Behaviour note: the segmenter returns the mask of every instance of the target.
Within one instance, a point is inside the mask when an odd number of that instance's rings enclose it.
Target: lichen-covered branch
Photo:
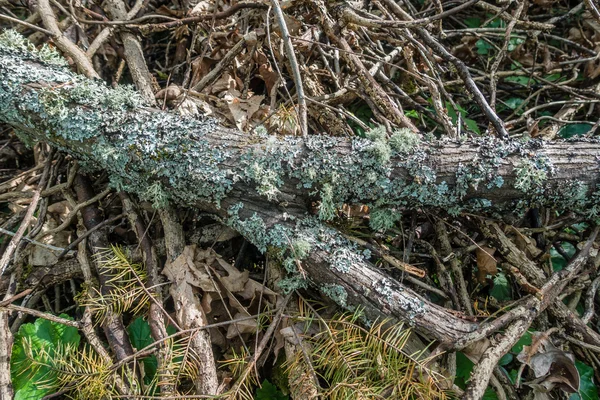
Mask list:
[[[170,203],[197,208],[212,212],[241,233],[262,251],[273,249],[292,275],[284,284],[288,290],[311,283],[346,307],[367,303],[374,314],[384,312],[411,322],[420,330],[439,340],[452,341],[476,329],[477,325],[432,304],[401,284],[392,280],[369,264],[369,256],[322,222],[335,217],[335,210],[345,203],[362,203],[371,206],[373,227],[382,228],[403,209],[409,207],[438,207],[453,213],[464,211],[492,214],[523,211],[532,205],[544,205],[596,217],[600,201],[596,186],[600,171],[600,142],[594,140],[548,143],[536,140],[525,142],[488,138],[441,142],[424,138],[406,129],[389,134],[382,129],[374,129],[364,138],[338,138],[320,135],[303,138],[270,136],[260,133],[251,135],[222,127],[213,119],[196,120],[145,107],[141,98],[133,90],[121,87],[112,90],[102,83],[71,73],[51,50],[37,51],[12,32],[0,35],[0,120],[13,126],[25,141],[43,140],[75,156],[86,166],[108,170],[113,187],[137,194],[160,208]],[[318,217],[309,215],[310,203],[320,201]]]

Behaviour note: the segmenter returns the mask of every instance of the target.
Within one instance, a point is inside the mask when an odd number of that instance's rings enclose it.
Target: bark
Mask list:
[[[388,315],[408,322],[427,337],[451,343],[477,329],[478,324],[434,304],[372,266],[369,255],[324,223],[344,203],[363,203],[372,206],[372,222],[376,211],[384,220],[409,207],[435,207],[454,212],[466,211],[488,214],[524,212],[531,204],[550,206],[591,216],[597,214],[600,142],[594,140],[553,142],[534,140],[525,142],[485,138],[456,141],[429,141],[406,130],[395,133],[388,139],[382,132],[372,134],[369,139],[311,136],[306,139],[243,133],[222,127],[212,119],[191,119],[143,106],[138,96],[121,88],[110,89],[95,81],[73,74],[63,67],[42,62],[42,54],[16,49],[0,40],[0,120],[11,125],[26,140],[43,140],[75,156],[86,165],[108,171],[113,186],[136,194],[162,208],[171,203],[211,212],[242,234],[262,251],[273,249],[291,274],[284,284],[288,290],[311,284],[343,306],[364,306],[369,317]],[[320,202],[318,217],[311,214],[312,202]]]

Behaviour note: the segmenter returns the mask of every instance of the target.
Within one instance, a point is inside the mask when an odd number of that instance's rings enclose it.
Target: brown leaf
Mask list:
[[[488,276],[494,276],[498,273],[497,266],[497,262],[493,256],[496,250],[497,249],[493,248],[483,246],[475,250],[478,268],[477,279],[479,283],[485,283]]]
[[[273,70],[270,64],[262,64],[259,68],[259,74],[265,83],[267,93],[270,94],[273,88],[279,81],[279,77],[278,73]]]

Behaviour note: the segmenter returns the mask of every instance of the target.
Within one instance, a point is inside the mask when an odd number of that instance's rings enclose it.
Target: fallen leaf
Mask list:
[[[498,273],[497,266],[497,262],[493,256],[497,249],[483,246],[475,250],[478,270],[477,279],[479,283],[485,283],[488,276],[494,276]]]

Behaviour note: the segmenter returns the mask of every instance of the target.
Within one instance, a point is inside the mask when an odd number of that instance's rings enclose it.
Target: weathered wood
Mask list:
[[[369,263],[369,255],[322,222],[335,216],[335,209],[348,201],[369,204],[372,208],[371,223],[381,228],[401,210],[410,207],[438,207],[452,212],[471,211],[490,214],[523,211],[531,205],[547,205],[591,216],[597,215],[600,142],[593,140],[548,143],[536,140],[525,142],[485,138],[460,141],[428,141],[406,130],[394,133],[389,139],[382,130],[373,132],[366,138],[343,138],[312,136],[307,139],[244,133],[222,127],[215,120],[187,118],[143,106],[139,96],[124,88],[109,89],[104,84],[70,73],[52,53],[27,49],[27,45],[5,34],[0,37],[0,120],[11,125],[26,140],[47,142],[75,156],[88,166],[108,170],[113,187],[135,193],[161,207],[169,203],[202,209],[213,213],[242,234],[262,251],[273,249],[292,275],[283,285],[289,290],[312,283],[343,306],[364,306],[370,317],[389,315],[409,322],[430,338],[451,342],[476,329],[476,324],[429,302],[404,285],[392,279]],[[310,215],[310,203],[320,200],[319,217]]]

